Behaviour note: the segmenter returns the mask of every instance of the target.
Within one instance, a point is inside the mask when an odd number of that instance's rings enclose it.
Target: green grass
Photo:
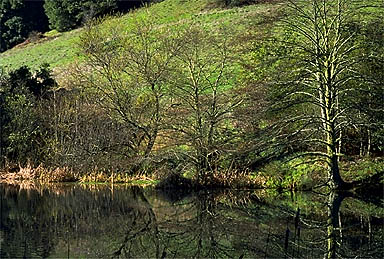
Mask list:
[[[32,43],[21,47],[17,47],[0,54],[0,65],[10,70],[15,69],[21,66],[25,65],[35,69],[41,66],[42,64],[47,63],[53,68],[63,66],[73,62],[76,58],[76,45],[75,43],[79,36],[81,29],[63,33],[59,36],[50,38],[36,43]]]
[[[50,30],[52,31],[45,32],[44,35],[46,37],[57,37],[61,35],[61,33],[56,30]]]
[[[215,5],[215,0],[167,0],[153,5],[148,8],[144,8],[138,9],[115,19],[128,28],[134,16],[139,16],[156,15],[157,19],[156,24],[163,26],[176,26],[192,22],[198,22],[210,28],[224,24],[230,25],[233,30],[240,32],[262,23],[262,19],[272,13],[280,4],[260,4],[248,6],[240,8],[223,9]],[[4,67],[7,70],[12,70],[24,65],[37,70],[43,63],[48,63],[52,69],[57,69],[62,70],[70,64],[79,60],[77,46],[77,42],[83,30],[84,29],[80,28],[75,30],[63,33],[52,31],[45,33],[46,38],[38,42],[16,47],[0,54],[0,67]]]

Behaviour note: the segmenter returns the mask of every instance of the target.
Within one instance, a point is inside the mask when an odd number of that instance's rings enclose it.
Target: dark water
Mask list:
[[[208,191],[196,193],[167,193],[135,187],[60,185],[50,187],[24,188],[12,186],[0,185],[1,204],[0,227],[0,258],[141,258],[321,258],[325,257],[383,258],[384,235],[382,202],[365,202],[340,193],[316,194],[311,193],[271,195],[264,191],[235,192],[223,191]]]

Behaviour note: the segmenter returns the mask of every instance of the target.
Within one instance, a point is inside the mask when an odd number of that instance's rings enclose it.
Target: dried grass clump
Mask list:
[[[35,169],[36,176],[37,174],[37,178],[40,182],[47,183],[71,182],[75,182],[79,180],[78,174],[74,173],[73,170],[67,167],[63,167],[61,168],[57,167],[56,169],[49,169],[42,167],[44,166],[40,166]]]
[[[83,183],[103,183],[113,181],[113,174],[110,175],[106,173],[101,171],[101,172],[94,171],[88,174],[84,174],[84,175],[80,177],[80,182]]]
[[[68,168],[67,167],[52,169],[47,168],[41,165],[35,168],[29,163],[24,167],[19,164],[18,169],[14,167],[0,174],[0,182],[5,183],[21,185],[26,183],[24,182],[33,182],[38,181],[42,183],[47,183],[70,182],[74,182],[78,180],[78,175]]]
[[[249,171],[241,171],[234,169],[228,169],[230,170],[216,171],[212,172],[212,173],[208,175],[199,183],[206,186],[216,187],[233,188],[247,188],[251,189],[258,188],[262,188],[264,185],[265,179],[261,177],[252,177]]]
[[[19,168],[7,166],[5,169],[5,171],[0,174],[0,183],[16,184],[28,181],[32,181],[36,178],[36,173],[30,164],[28,164],[24,167],[20,166],[17,167]]]

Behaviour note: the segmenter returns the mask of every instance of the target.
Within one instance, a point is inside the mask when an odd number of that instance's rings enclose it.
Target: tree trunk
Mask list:
[[[0,168],[3,168],[5,165],[4,166],[3,153],[3,121],[2,115],[3,116],[2,112],[3,108],[1,104],[0,105]],[[0,94],[0,100],[3,104],[3,96],[1,91]]]
[[[338,189],[343,189],[346,185],[346,184],[341,177],[339,169],[338,161],[338,157],[336,154],[332,154],[330,158],[328,159],[331,160],[327,163],[329,163],[328,178],[330,188],[333,189],[337,190]]]
[[[329,170],[328,171],[328,179],[329,185],[331,189],[342,189],[345,187],[345,183],[341,177],[339,169],[339,157],[337,153],[338,145],[336,134],[337,134],[333,123],[331,123],[332,120],[327,116],[327,120],[325,120],[329,122],[326,127],[327,143],[327,148],[328,166]],[[331,113],[326,113],[329,114]]]

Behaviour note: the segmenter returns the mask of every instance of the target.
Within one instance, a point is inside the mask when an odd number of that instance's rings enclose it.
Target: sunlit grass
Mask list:
[[[145,174],[138,174],[133,176],[125,173],[118,173],[98,171],[97,170],[87,173],[81,173],[75,172],[71,169],[66,167],[48,168],[42,167],[44,166],[32,167],[29,163],[25,166],[21,166],[14,172],[9,172],[5,171],[0,173],[0,183],[19,185],[26,185],[45,184],[69,182],[78,182],[82,184],[124,184],[146,186],[151,185],[155,185],[158,181]]]
[[[39,68],[42,64],[47,63],[53,68],[63,66],[73,62],[76,58],[76,45],[75,43],[79,36],[81,29],[76,30],[60,34],[58,37],[49,37],[36,43],[32,43],[22,47],[17,47],[0,54],[0,66],[5,67],[6,70],[11,70],[25,65],[33,69]]]
[[[173,26],[176,30],[179,25],[190,23],[200,23],[207,27],[214,29],[216,26],[228,25],[234,30],[239,32],[250,28],[261,21],[265,15],[272,14],[278,5],[274,4],[260,4],[248,6],[240,8],[224,9],[217,7],[214,0],[191,0],[187,1],[179,0],[168,0],[155,4],[146,9],[144,8],[135,10],[125,15],[112,19],[124,25],[128,31],[133,18],[142,16],[157,15],[156,24],[163,26]],[[42,64],[47,63],[54,69],[57,68],[62,69],[72,63],[79,59],[78,54],[77,43],[81,34],[84,29],[80,28],[72,31],[61,33],[54,30],[44,34],[45,38],[35,43],[31,43],[21,47],[16,47],[0,54],[0,67],[5,67],[6,70],[12,70],[25,65],[33,69],[39,68]],[[261,25],[260,30],[263,29]]]

